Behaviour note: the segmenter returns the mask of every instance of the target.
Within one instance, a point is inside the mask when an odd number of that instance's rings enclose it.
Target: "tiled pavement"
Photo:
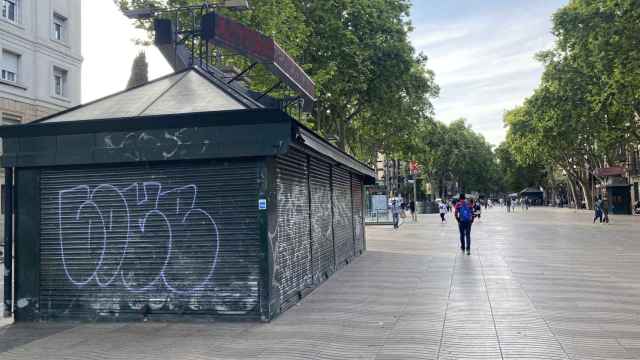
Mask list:
[[[386,227],[367,227],[368,252],[315,291],[300,304],[269,324],[223,323],[43,324],[14,325],[0,329],[0,359],[379,359],[640,359],[640,217],[614,217],[611,225],[590,225],[590,213],[551,209],[534,209],[526,213],[507,214],[500,210],[489,211],[473,228],[473,252],[470,257],[459,253],[455,225],[441,225],[435,216],[423,216],[420,224],[406,223],[398,232]]]

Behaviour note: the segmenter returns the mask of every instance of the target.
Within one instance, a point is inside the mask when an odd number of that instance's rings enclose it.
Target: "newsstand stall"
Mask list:
[[[365,250],[363,185],[373,183],[373,170],[331,145],[282,111],[267,108],[196,66],[138,87],[29,124],[0,127],[3,144],[2,165],[8,173],[5,194],[14,199],[5,208],[5,231],[8,251],[15,249],[13,281],[5,281],[5,290],[16,295],[5,300],[18,321],[66,319],[81,320],[111,320],[208,318],[269,320],[287,309]]]

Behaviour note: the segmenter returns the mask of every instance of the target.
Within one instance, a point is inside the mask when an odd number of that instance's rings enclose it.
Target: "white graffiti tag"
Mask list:
[[[173,294],[192,294],[204,290],[212,279],[218,258],[219,246],[219,235],[217,225],[209,213],[196,206],[198,191],[197,185],[188,185],[163,192],[161,184],[156,182],[133,183],[124,189],[110,184],[102,184],[92,188],[86,184],[58,192],[58,222],[60,254],[66,278],[78,288],[94,284],[100,287],[122,287],[132,293],[142,293],[163,286]]]

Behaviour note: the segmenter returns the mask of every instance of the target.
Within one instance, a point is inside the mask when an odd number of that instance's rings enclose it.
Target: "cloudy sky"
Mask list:
[[[436,80],[441,88],[441,96],[434,101],[437,119],[449,122],[461,117],[465,117],[475,130],[481,133],[493,144],[499,144],[504,138],[505,133],[502,123],[502,114],[521,103],[532,92],[539,80],[543,68],[533,59],[534,53],[552,46],[550,17],[555,10],[566,4],[568,0],[413,0],[412,20],[416,29],[410,37],[415,47],[429,56],[429,67],[436,72]],[[86,102],[123,90],[126,85],[133,59],[141,48],[133,43],[133,39],[146,37],[143,31],[134,29],[132,23],[119,12],[111,0],[83,0],[83,84],[82,101]],[[170,73],[171,69],[158,51],[151,47],[145,48],[150,66],[150,79]]]
[[[533,58],[536,52],[552,47],[551,16],[554,11],[566,4],[568,0],[452,0],[448,1],[434,0],[413,0],[412,19],[415,29],[411,37],[414,47],[429,56],[428,67],[435,71],[436,81],[441,87],[440,97],[434,102],[437,118],[447,123],[462,117],[466,118],[474,130],[481,132],[490,143],[499,144],[506,134],[502,124],[502,116],[505,110],[510,109],[521,103],[525,97],[529,96],[539,81],[542,70],[541,65]]]

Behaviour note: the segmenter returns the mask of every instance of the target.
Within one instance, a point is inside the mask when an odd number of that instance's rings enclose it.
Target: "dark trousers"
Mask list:
[[[445,222],[445,215],[444,213],[440,213],[441,221],[444,222]]]
[[[472,222],[459,222],[460,240],[461,245],[461,249],[463,249],[470,250],[471,242],[471,236],[470,238]]]
[[[393,224],[394,228],[398,228],[399,226],[399,215],[398,213],[394,213],[393,216]]]
[[[602,223],[603,219],[603,213],[600,209],[596,210],[593,222],[595,223],[597,219],[598,220],[599,218],[599,222]]]

